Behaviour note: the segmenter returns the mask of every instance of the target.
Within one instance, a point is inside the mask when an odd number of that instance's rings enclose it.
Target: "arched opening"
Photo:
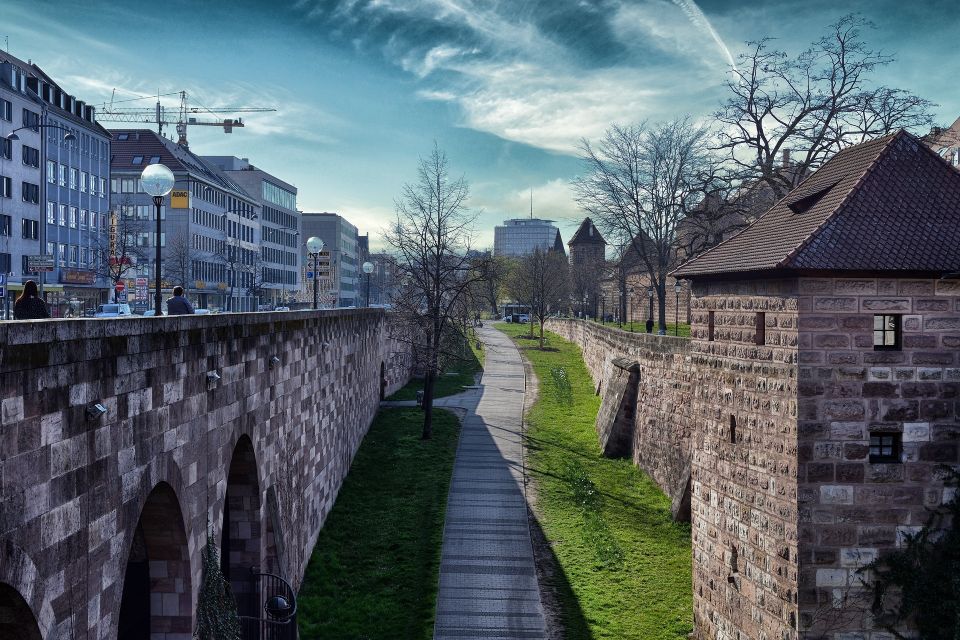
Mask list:
[[[221,568],[231,587],[236,598],[239,612],[241,616],[257,616],[259,609],[256,599],[256,585],[251,568],[261,571],[261,542],[260,493],[255,456],[251,440],[246,436],[242,436],[235,447],[228,474],[227,489],[224,503],[221,548]]]
[[[41,640],[41,634],[36,620],[28,604],[16,589],[6,583],[0,583],[0,638],[16,638],[20,640]]]
[[[387,382],[386,376],[385,363],[381,361],[380,370],[380,392],[379,396],[380,400],[384,400],[386,396]]]
[[[167,483],[159,483],[150,494],[140,515],[131,543],[125,572],[118,624],[118,638],[138,638],[161,637],[165,634],[188,636],[192,631],[192,596],[189,554],[180,506],[176,494]]]

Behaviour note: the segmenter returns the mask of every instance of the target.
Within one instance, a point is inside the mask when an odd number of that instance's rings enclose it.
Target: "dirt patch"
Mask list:
[[[528,448],[524,446],[524,481],[527,506],[528,527],[531,538],[537,574],[537,581],[544,613],[547,640],[564,640],[564,630],[561,620],[562,608],[553,589],[548,586],[554,582],[554,577],[561,571],[550,545],[540,525],[537,510],[537,487],[535,479],[529,474]],[[533,371],[531,363],[520,350],[524,366],[525,378],[525,389],[523,419],[523,430],[525,436],[527,426],[526,415],[539,396],[539,382]]]

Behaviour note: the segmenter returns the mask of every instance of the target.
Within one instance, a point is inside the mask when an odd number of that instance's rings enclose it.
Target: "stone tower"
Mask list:
[[[584,312],[593,317],[597,317],[598,308],[599,284],[604,268],[606,242],[591,219],[587,217],[582,222],[568,243],[573,287],[574,311]]]

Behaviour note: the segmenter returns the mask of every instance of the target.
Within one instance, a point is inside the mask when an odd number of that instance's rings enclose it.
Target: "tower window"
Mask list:
[[[708,311],[708,341],[714,341],[715,337],[715,311]]]
[[[760,345],[765,344],[765,312],[759,312],[755,314],[755,344]]]
[[[870,457],[869,459],[871,463],[896,463],[901,462],[902,437],[902,433],[896,432],[870,432]]]
[[[902,327],[900,315],[891,315],[879,314],[874,316],[873,340],[874,350],[901,350]]]
[[[729,421],[729,440],[731,444],[736,444],[736,420],[735,416],[731,414]]]

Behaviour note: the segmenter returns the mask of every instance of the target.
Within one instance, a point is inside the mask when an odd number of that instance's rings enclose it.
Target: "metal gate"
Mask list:
[[[255,587],[252,596],[258,605],[255,610],[257,616],[240,616],[243,640],[297,640],[298,633],[296,616],[297,610],[296,594],[290,584],[279,575],[252,571],[252,577]]]

